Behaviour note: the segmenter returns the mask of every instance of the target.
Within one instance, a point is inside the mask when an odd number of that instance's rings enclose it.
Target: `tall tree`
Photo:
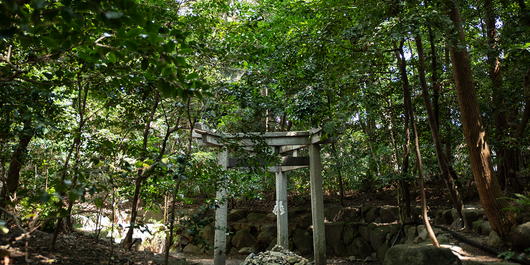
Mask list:
[[[421,37],[418,33],[415,37],[416,46],[418,55],[418,69],[420,80],[420,84],[422,91],[422,95],[427,113],[428,119],[433,141],[435,146],[437,160],[441,173],[442,177],[450,193],[454,206],[458,213],[459,217],[463,220],[462,212],[463,204],[453,179],[450,175],[450,172],[445,157],[439,134],[438,125],[435,114],[432,108],[425,76],[425,63],[423,47]],[[435,87],[436,83],[434,83]]]
[[[478,103],[469,57],[465,43],[465,37],[462,25],[462,20],[458,3],[450,0],[445,0],[444,4],[452,22],[452,26],[455,30],[456,36],[452,35],[448,36],[449,48],[456,87],[463,128],[472,170],[479,194],[482,205],[493,229],[502,236],[506,235],[515,223],[513,215],[504,209],[508,207],[507,200],[501,199],[502,193],[494,171],[489,147],[486,141],[486,136]]]

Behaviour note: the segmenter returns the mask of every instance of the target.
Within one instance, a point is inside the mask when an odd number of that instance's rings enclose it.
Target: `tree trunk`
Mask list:
[[[33,130],[31,127],[31,118],[23,121],[24,126],[23,131],[19,137],[19,141],[18,146],[13,152],[7,173],[6,183],[5,184],[6,186],[2,188],[1,198],[3,198],[2,206],[4,206],[8,199],[9,194],[16,192],[19,186],[20,180],[20,171],[24,162],[24,156],[27,152],[27,148],[33,136]]]
[[[142,181],[144,178],[143,174],[143,170],[138,170],[137,176],[135,182],[135,190],[132,203],[130,223],[128,231],[124,239],[123,244],[124,248],[129,249],[132,247],[132,236],[134,231],[139,204],[139,199]],[[146,154],[149,129],[159,103],[159,98],[158,93],[155,97],[155,101],[152,108],[147,120],[145,126],[143,134],[143,141],[142,152],[139,159],[142,160],[145,158]]]
[[[422,89],[422,95],[426,109],[429,123],[434,144],[435,145],[436,155],[441,174],[446,186],[448,189],[455,207],[458,213],[459,217],[463,220],[462,212],[463,204],[455,184],[452,177],[450,176],[448,167],[445,158],[441,141],[439,135],[438,127],[434,113],[431,104],[425,76],[424,58],[422,42],[419,34],[415,38],[417,48],[419,64],[419,69],[420,85]]]
[[[470,63],[467,49],[458,47],[465,47],[465,38],[458,3],[449,0],[445,0],[444,3],[458,35],[457,38],[448,37],[450,54],[461,116],[462,123],[472,169],[482,205],[493,230],[503,237],[509,232],[509,230],[515,223],[513,216],[510,212],[504,210],[508,205],[507,201],[499,198],[503,195],[497,179],[494,174],[490,150],[486,141],[485,134],[478,105]]]
[[[432,68],[431,72],[432,72],[433,95],[433,104],[434,119],[436,123],[438,130],[440,126],[439,123],[439,98],[441,91],[441,86],[438,80],[437,64],[436,47],[434,39],[434,35],[431,26],[428,27],[429,35],[429,39],[431,47],[431,60]]]
[[[338,153],[335,146],[335,143],[331,143],[333,153],[337,162],[337,172],[339,184],[340,194],[340,198],[339,196],[341,206],[344,206],[344,191],[343,180],[341,172],[342,164],[340,160],[339,162],[339,158]]]
[[[411,118],[411,114],[407,106],[412,103],[410,102],[412,98],[404,96],[404,102],[405,106],[404,111],[405,138],[402,171],[403,174],[408,174],[409,161],[410,149],[410,135],[409,122]],[[395,55],[397,59],[403,84],[404,90],[408,89],[410,91],[408,80],[406,73],[406,62],[403,57],[403,40],[398,48],[396,43],[394,43]],[[404,200],[400,206],[402,213],[402,218],[409,217],[411,216],[410,197],[410,192],[407,180],[400,180],[400,184],[402,187],[403,196],[403,200]]]

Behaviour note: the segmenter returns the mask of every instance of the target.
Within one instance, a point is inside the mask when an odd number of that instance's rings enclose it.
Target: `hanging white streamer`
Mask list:
[[[278,207],[279,209],[280,215],[281,215],[285,214],[285,210],[283,206],[281,201],[276,201],[276,205],[274,207],[272,211],[277,217],[278,215]],[[279,208],[278,206],[279,204]]]

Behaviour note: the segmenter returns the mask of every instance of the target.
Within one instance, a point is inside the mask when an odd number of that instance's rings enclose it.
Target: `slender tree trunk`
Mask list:
[[[139,169],[135,181],[135,188],[132,205],[131,212],[130,224],[126,235],[124,239],[123,244],[124,248],[129,249],[132,247],[132,237],[136,223],[137,214],[139,206],[139,199],[142,182],[144,178],[143,170]],[[158,93],[155,97],[155,101],[147,119],[143,133],[143,139],[142,152],[139,158],[141,160],[145,159],[146,155],[149,130],[151,123],[154,118],[155,113],[159,103],[159,98]]]
[[[419,148],[419,143],[416,126],[415,124],[411,98],[410,87],[406,70],[406,63],[403,50],[403,45],[401,44],[399,48],[396,52],[396,55],[400,69],[400,72],[403,85],[405,107],[405,111],[409,116],[413,131],[414,139],[415,152],[417,157],[417,163],[419,178],[420,192],[422,200],[422,215],[424,224],[428,234],[431,241],[434,246],[439,247],[439,244],[430,225],[427,215],[427,206],[424,185],[424,181],[422,167],[421,156]]]
[[[485,133],[480,113],[468,54],[466,48],[456,48],[459,47],[465,47],[465,39],[459,7],[457,2],[449,0],[445,0],[444,3],[458,35],[456,38],[449,37],[449,47],[460,110],[464,134],[469,154],[470,162],[482,205],[493,230],[503,237],[507,234],[515,222],[512,214],[504,209],[509,206],[506,200],[500,198],[502,194],[498,181],[494,173],[493,168],[490,150],[486,140]]]
[[[403,159],[402,172],[404,174],[408,174],[409,161],[410,149],[410,133],[409,124],[411,117],[410,118],[411,113],[407,107],[412,102],[409,102],[412,98],[404,96],[404,102],[405,106],[404,111],[405,138]],[[395,55],[397,59],[403,84],[404,91],[406,89],[410,90],[408,79],[406,72],[406,63],[403,57],[403,40],[398,48],[396,43],[394,43]],[[403,200],[402,205],[400,205],[403,217],[401,218],[411,217],[411,212],[410,201],[411,203],[409,185],[406,180],[400,179],[400,185],[402,186]]]
[[[419,69],[420,85],[422,89],[422,94],[427,113],[432,136],[435,147],[438,164],[441,172],[442,177],[451,196],[454,206],[458,213],[459,217],[463,220],[462,212],[463,204],[455,184],[452,177],[450,176],[448,167],[445,158],[441,141],[439,136],[439,132],[435,116],[431,104],[425,76],[424,57],[422,42],[419,34],[415,38],[417,48],[419,64]]]
[[[438,72],[436,51],[436,47],[434,39],[434,35],[431,26],[428,27],[429,35],[429,39],[431,47],[431,56],[432,72],[433,96],[433,109],[434,119],[436,123],[438,130],[440,126],[439,123],[439,98],[441,91],[441,86],[438,80]]]
[[[337,162],[337,171],[339,184],[340,194],[340,205],[343,206],[344,206],[344,194],[343,179],[341,173],[342,164],[339,160],[338,152],[337,151],[335,145],[335,143],[331,143],[332,147],[333,153]]]
[[[24,125],[23,130],[19,138],[19,142],[17,148],[13,152],[7,173],[7,176],[5,185],[2,189],[2,193],[0,198],[4,199],[0,202],[0,206],[4,207],[9,198],[8,199],[9,194],[15,193],[19,186],[20,180],[20,171],[24,162],[24,157],[27,152],[27,148],[34,134],[31,125],[31,118],[23,121]]]
[[[79,107],[78,106],[79,112],[79,126],[78,135],[76,139],[76,151],[75,156],[74,175],[71,186],[69,188],[70,191],[75,188],[79,172],[80,159],[79,159],[81,143],[81,136],[84,125],[86,121],[86,105],[89,87],[87,83],[83,89],[81,85],[81,82],[79,82],[79,93],[78,97]],[[66,225],[69,230],[73,232],[73,225],[71,219],[71,214],[73,207],[75,203],[75,198],[74,200],[70,200],[68,205],[66,219]],[[82,90],[84,93],[84,95],[81,94]]]
[[[419,180],[418,180],[420,188],[421,200],[422,218],[428,235],[430,239],[432,244],[436,247],[440,247],[439,243],[431,226],[428,218],[427,211],[427,204],[424,183],[424,177],[422,167],[421,152],[420,154],[418,136],[416,126],[414,119],[414,116],[411,104],[408,108],[410,113],[412,113],[411,117],[413,130],[414,135],[415,151],[417,158],[417,164],[418,170]],[[410,98],[410,90],[409,93],[405,92]]]

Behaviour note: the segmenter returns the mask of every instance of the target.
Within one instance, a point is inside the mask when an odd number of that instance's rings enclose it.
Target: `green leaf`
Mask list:
[[[167,98],[171,97],[171,96],[175,94],[172,91],[172,89],[169,83],[162,79],[159,79],[158,84],[158,86],[164,97]]]
[[[156,32],[150,32],[148,36],[148,41],[153,44],[157,43],[158,41],[158,33]]]
[[[190,80],[194,79],[199,78],[199,75],[196,73],[190,73],[186,78],[186,80]]]
[[[192,53],[194,50],[191,48],[181,48],[183,49],[179,49],[179,53],[183,54]]]
[[[57,43],[52,39],[48,37],[41,37],[41,40],[44,46],[45,45],[47,47],[51,48],[55,48],[57,47]]]
[[[108,19],[117,19],[123,16],[123,13],[122,12],[118,12],[110,11],[111,12],[106,12],[105,15]]]
[[[170,65],[168,65],[162,69],[162,75],[165,77],[169,77],[173,76],[175,71],[174,72],[174,68]]]
[[[185,58],[181,57],[172,57],[175,58],[175,64],[178,65],[182,66],[183,67],[188,66],[187,62],[186,62]]]
[[[141,69],[143,70],[147,70],[147,69],[149,66],[149,60],[147,58],[143,58],[141,62]]]
[[[40,197],[40,201],[43,203],[47,203],[50,200],[51,196],[48,192],[43,193]]]
[[[120,38],[125,38],[126,34],[125,33],[125,27],[122,27],[118,29],[117,33],[117,37]]]
[[[78,191],[77,193],[76,191],[78,190],[73,189],[75,190],[71,190],[69,193],[69,197],[71,201],[74,201],[78,199],[79,197]]]
[[[128,33],[127,31],[126,37],[128,38],[132,38],[136,37],[143,32],[143,29],[141,28],[135,28],[131,29]]]
[[[113,63],[117,63],[116,62],[117,59],[115,54],[113,53],[115,52],[109,52],[107,55],[108,60]]]
[[[196,95],[198,99],[202,101],[203,99],[202,93],[198,92],[200,91],[195,91],[195,95]]]
[[[125,45],[126,45],[128,49],[135,52],[138,51],[138,46],[135,42],[131,41],[125,41]]]

